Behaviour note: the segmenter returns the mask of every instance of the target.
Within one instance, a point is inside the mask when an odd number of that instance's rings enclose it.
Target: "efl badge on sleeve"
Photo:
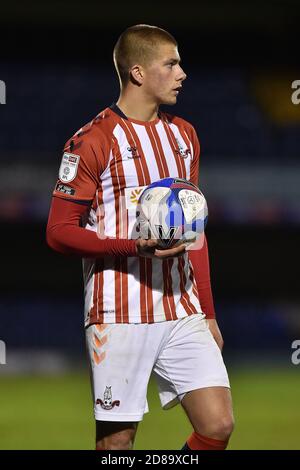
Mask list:
[[[70,153],[65,152],[63,155],[62,160],[59,171],[59,179],[63,182],[69,182],[73,181],[77,174],[78,167],[80,158],[80,156]]]

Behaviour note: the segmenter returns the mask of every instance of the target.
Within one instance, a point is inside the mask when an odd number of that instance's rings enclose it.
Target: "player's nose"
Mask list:
[[[180,68],[180,74],[179,79],[182,83],[187,77],[187,75],[181,67]]]

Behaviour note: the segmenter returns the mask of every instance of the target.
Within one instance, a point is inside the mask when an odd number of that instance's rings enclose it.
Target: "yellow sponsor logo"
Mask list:
[[[137,205],[138,201],[139,198],[141,193],[143,192],[143,188],[138,188],[133,190],[132,190],[130,195],[130,199],[131,203]]]

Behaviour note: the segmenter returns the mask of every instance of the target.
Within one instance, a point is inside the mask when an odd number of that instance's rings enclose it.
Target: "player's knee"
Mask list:
[[[194,430],[201,435],[204,435],[210,438],[223,441],[228,441],[233,431],[234,427],[234,421],[233,417],[230,416],[226,417],[220,417],[210,421],[203,429],[203,425],[199,426],[199,428]]]
[[[209,431],[210,432],[210,436],[208,436],[218,440],[224,441],[228,441],[233,431],[234,427],[234,421],[233,417],[229,416],[227,417],[222,417],[216,420],[215,422],[211,424],[211,427]]]
[[[96,450],[132,450],[133,447],[134,435],[132,435],[132,432],[128,431],[129,432],[124,432],[113,435],[107,436],[104,438],[96,442]]]
[[[219,430],[218,431],[221,436],[221,440],[225,440],[223,441],[229,440],[230,437],[234,429],[234,421],[233,417],[229,417],[222,420],[219,426]]]

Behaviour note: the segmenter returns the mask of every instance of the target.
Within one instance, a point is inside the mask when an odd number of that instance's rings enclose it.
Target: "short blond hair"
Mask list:
[[[155,56],[155,53],[158,45],[169,43],[174,44],[177,48],[177,43],[174,37],[167,31],[159,27],[145,24],[139,24],[127,28],[120,36],[113,50],[113,58],[115,67],[120,81],[122,85],[126,85],[128,83],[130,76],[130,68],[135,64],[148,65]]]

